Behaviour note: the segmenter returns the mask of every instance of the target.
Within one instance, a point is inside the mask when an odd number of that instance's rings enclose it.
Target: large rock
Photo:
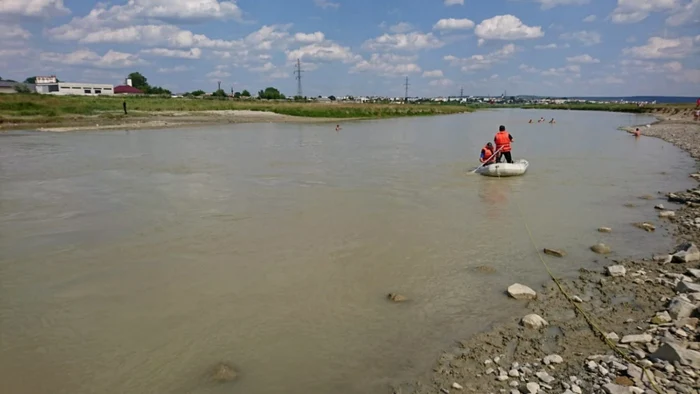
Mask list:
[[[700,269],[691,269],[693,268],[689,269],[688,270],[687,274],[697,279],[700,279]]]
[[[526,300],[531,300],[536,299],[537,293],[532,289],[527,286],[520,284],[516,283],[508,287],[507,291],[510,296],[515,299],[521,300],[525,299]]]
[[[696,306],[686,298],[681,296],[673,298],[670,302],[667,309],[669,315],[674,319],[680,319],[690,317],[693,313],[696,308]]]
[[[626,273],[626,270],[624,266],[620,265],[614,265],[606,268],[608,275],[614,277],[624,277]]]
[[[700,292],[700,284],[693,283],[684,281],[680,281],[676,286],[676,291],[683,293],[696,293]]]
[[[675,263],[687,263],[696,261],[700,260],[700,251],[695,244],[691,243],[683,243],[677,247],[672,260]]]
[[[556,257],[564,257],[566,254],[566,252],[562,250],[552,249],[548,248],[544,248],[543,252],[548,255]]]
[[[605,244],[604,243],[600,243],[590,247],[590,249],[594,252],[598,254],[607,254],[611,253],[611,248]]]
[[[678,362],[689,365],[696,369],[700,369],[700,352],[684,348],[679,343],[667,342],[660,346],[658,350],[648,357],[651,359],[657,359],[670,362]]]
[[[523,326],[532,329],[540,329],[548,325],[548,322],[540,316],[536,314],[529,314],[522,318],[521,322]]]
[[[624,335],[620,342],[624,344],[635,343],[648,343],[652,341],[653,337],[649,334],[640,334],[636,335]]]

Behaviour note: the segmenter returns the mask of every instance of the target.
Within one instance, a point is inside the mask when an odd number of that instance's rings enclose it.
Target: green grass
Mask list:
[[[144,97],[113,97],[57,96],[33,94],[0,94],[0,120],[29,123],[48,118],[79,116],[99,116],[114,119],[123,113],[122,102],[126,100],[129,116],[147,113],[174,112],[191,112],[213,110],[243,110],[268,111],[286,115],[317,118],[376,118],[449,114],[472,111],[469,107],[454,105],[402,105],[398,104],[308,103],[279,102],[252,100],[232,100]]]

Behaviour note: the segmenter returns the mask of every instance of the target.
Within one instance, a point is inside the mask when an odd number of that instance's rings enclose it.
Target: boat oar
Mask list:
[[[470,172],[473,173],[474,173],[479,169],[487,164],[503,147],[504,146],[501,146],[486,160],[479,166]]]

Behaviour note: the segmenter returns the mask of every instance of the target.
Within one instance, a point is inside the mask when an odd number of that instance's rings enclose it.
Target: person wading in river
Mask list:
[[[501,150],[495,162],[501,162],[501,158],[505,157],[507,163],[513,163],[511,153],[511,145],[513,138],[511,134],[507,132],[505,126],[501,125],[499,128],[499,132],[495,135],[494,139],[496,150]]]

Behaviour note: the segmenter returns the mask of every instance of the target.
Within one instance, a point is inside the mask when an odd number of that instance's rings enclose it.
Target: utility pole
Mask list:
[[[405,103],[409,102],[408,101],[408,94],[409,80],[407,76],[406,75],[405,81],[405,85],[404,83],[405,89]]]
[[[464,91],[463,87],[461,87],[460,92],[460,100],[463,99],[463,89]]]
[[[295,69],[295,74],[296,74],[295,78],[297,81],[297,96],[299,97],[303,97],[302,84],[302,80],[301,73],[305,71],[301,69],[301,66],[300,59],[297,59],[297,63]]]
[[[220,90],[221,90],[221,81],[218,81],[218,87],[217,91]]]

